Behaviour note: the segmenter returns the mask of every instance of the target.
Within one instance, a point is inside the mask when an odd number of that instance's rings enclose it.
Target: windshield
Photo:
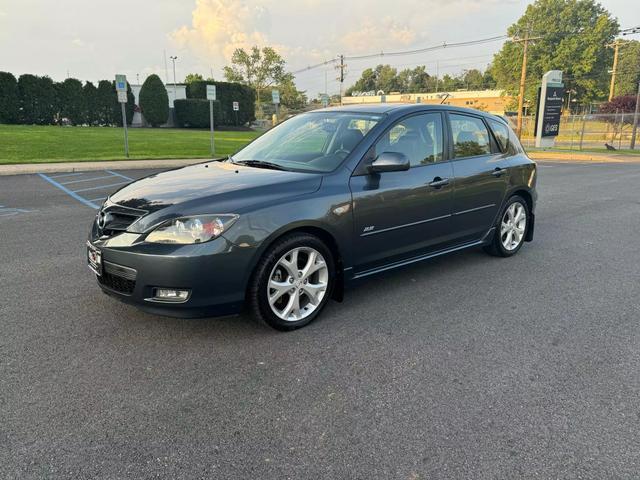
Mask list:
[[[270,130],[233,156],[233,162],[245,162],[252,163],[257,166],[260,162],[267,162],[283,169],[316,172],[329,172],[338,167],[341,163],[372,128],[377,124],[381,117],[377,115],[343,112],[311,112],[295,116]]]

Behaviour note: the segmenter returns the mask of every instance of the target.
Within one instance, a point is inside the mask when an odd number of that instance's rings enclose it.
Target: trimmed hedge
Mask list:
[[[151,126],[156,127],[163,125],[167,122],[169,115],[169,104],[168,95],[165,87],[160,78],[156,75],[152,73],[144,82],[141,88],[139,96],[139,101],[142,112],[145,119]]]
[[[209,101],[202,99],[191,99],[177,99],[174,103],[177,125],[182,127],[191,128],[209,128],[210,114]],[[216,100],[213,105],[214,121],[214,128],[220,121],[220,117],[221,113],[220,102]]]
[[[186,93],[188,99],[206,99],[206,85],[215,85],[217,100],[220,106],[220,111],[219,116],[215,118],[216,124],[228,126],[243,125],[255,120],[255,91],[250,87],[237,83],[210,81],[196,81],[188,84]],[[236,121],[236,112],[233,111],[233,101],[239,102],[239,110],[237,113],[237,124]]]

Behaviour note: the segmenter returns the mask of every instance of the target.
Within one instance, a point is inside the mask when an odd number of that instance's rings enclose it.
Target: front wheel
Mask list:
[[[321,240],[311,235],[301,233],[287,236],[278,241],[266,251],[257,267],[248,291],[248,300],[254,315],[275,329],[288,331],[305,326],[315,319],[330,298],[335,276],[335,267],[331,252]]]
[[[490,254],[495,256],[508,257],[517,253],[522,246],[525,240],[530,216],[527,202],[521,197],[516,195],[509,198],[502,211],[491,243],[485,247],[485,251]]]

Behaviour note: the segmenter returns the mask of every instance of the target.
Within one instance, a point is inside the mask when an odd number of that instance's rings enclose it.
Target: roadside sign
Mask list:
[[[127,88],[127,84],[126,75],[118,74],[115,77],[116,91],[119,92],[125,92],[126,94]]]
[[[280,95],[278,90],[274,89],[271,93],[272,93],[272,103],[277,105],[280,104]]]
[[[233,103],[233,111],[239,111],[239,102],[235,101]]]
[[[329,104],[329,96],[326,94],[321,94],[321,100],[323,107],[327,107]]]
[[[564,91],[564,87],[555,87],[547,86],[546,91],[546,98],[544,102],[544,110],[539,112],[542,116],[542,129],[540,133],[542,137],[555,136],[559,135],[559,128],[563,103]]]
[[[538,91],[538,96],[536,112],[536,119],[534,132],[535,138],[535,146],[539,148],[549,148],[554,146],[555,138],[559,133],[561,114],[563,105],[564,89],[564,85],[562,82],[562,71],[558,70],[550,70],[543,75],[541,85]]]
[[[206,98],[209,100],[216,100],[216,86],[214,85],[207,85],[206,88]]]
[[[127,122],[125,106],[127,102],[127,83],[126,76],[122,74],[116,74],[115,79],[115,84],[117,95],[118,102],[121,106],[121,110],[124,134],[124,145],[125,155],[128,159],[129,155],[128,135],[127,126]]]

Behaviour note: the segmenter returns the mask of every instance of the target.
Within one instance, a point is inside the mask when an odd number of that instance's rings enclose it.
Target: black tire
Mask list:
[[[495,226],[495,231],[489,244],[484,247],[485,252],[493,256],[502,257],[509,257],[515,255],[521,248],[525,241],[530,225],[531,218],[528,204],[523,198],[517,195],[514,195],[508,199],[498,217]],[[526,216],[525,230],[520,242],[514,249],[510,250],[506,249],[502,242],[501,233],[501,227],[502,221],[508,208],[516,202],[521,204],[524,208]]]
[[[267,249],[258,263],[250,281],[247,293],[247,303],[254,317],[277,330],[290,331],[303,327],[315,320],[331,297],[332,290],[335,283],[335,261],[329,248],[318,238],[312,235],[304,233],[292,233],[279,239]],[[268,297],[268,282],[272,271],[283,255],[297,247],[309,247],[314,249],[323,256],[328,270],[328,284],[324,296],[315,310],[302,319],[295,321],[288,321],[281,318],[272,311]]]

